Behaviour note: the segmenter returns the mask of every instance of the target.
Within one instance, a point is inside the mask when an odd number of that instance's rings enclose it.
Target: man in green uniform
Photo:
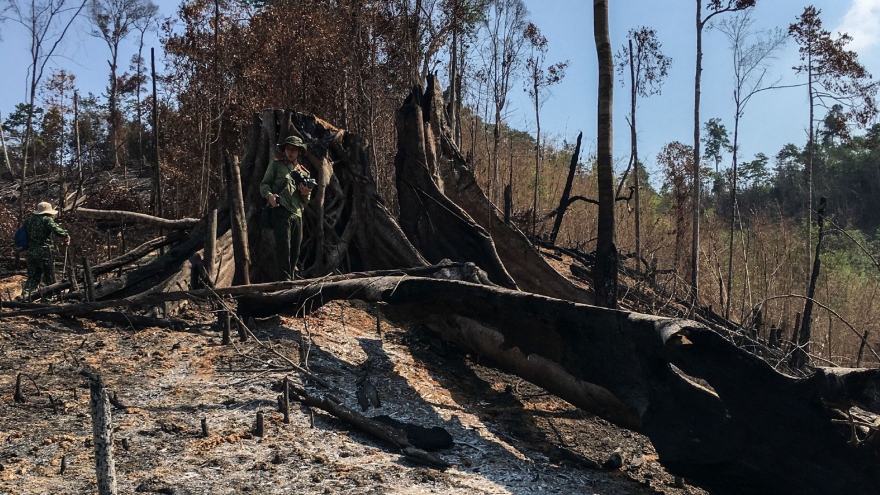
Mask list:
[[[24,223],[28,238],[28,248],[25,252],[28,279],[23,285],[22,297],[26,298],[42,284],[49,285],[55,282],[54,271],[52,264],[53,235],[63,238],[62,244],[69,243],[70,238],[68,233],[54,221],[54,216],[58,213],[49,202],[40,202],[32,214]]]
[[[310,173],[304,166],[298,163],[299,158],[305,154],[307,149],[302,140],[295,136],[290,136],[277,145],[283,152],[283,156],[274,159],[269,164],[260,186],[261,195],[267,200],[272,208],[272,222],[276,245],[275,250],[277,277],[281,280],[293,280],[303,235],[302,213],[310,198],[310,188],[293,176],[298,173],[304,179],[310,179]]]

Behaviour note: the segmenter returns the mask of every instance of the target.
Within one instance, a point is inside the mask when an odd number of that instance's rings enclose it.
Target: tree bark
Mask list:
[[[821,246],[824,234],[824,219],[826,203],[826,197],[820,197],[817,219],[818,233],[818,237],[811,275],[805,302],[801,326],[797,343],[799,345],[792,356],[792,365],[796,367],[801,367],[807,364],[809,360],[812,318],[813,300],[820,269],[820,258]]]
[[[100,376],[91,374],[87,372],[83,372],[90,380],[90,409],[92,420],[92,427],[98,490],[99,495],[117,495],[115,464],[112,451],[113,447],[112,423],[110,411],[110,405],[106,389]]]
[[[550,244],[555,245],[557,237],[561,227],[564,214],[571,203],[569,202],[569,198],[571,191],[573,182],[577,168],[582,139],[582,131],[577,138],[575,150],[570,162],[569,171],[560,201],[559,205],[556,211],[556,216],[549,240]]]
[[[597,257],[593,271],[594,287],[597,305],[611,308],[617,308],[617,252],[615,244],[615,203],[613,177],[612,138],[613,63],[608,20],[608,0],[594,0],[594,36],[599,64],[599,74],[597,160],[597,174],[599,199]]]
[[[75,213],[83,218],[110,220],[125,222],[141,223],[147,225],[164,229],[177,230],[189,230],[195,227],[202,220],[194,218],[186,218],[175,220],[171,220],[140,213],[115,210],[99,210],[83,208],[78,208]]]
[[[702,55],[702,32],[704,25],[701,10],[701,0],[696,0],[696,63],[694,85],[694,135],[693,156],[692,227],[691,274],[690,298],[693,304],[697,306],[698,296],[699,250],[699,230],[702,184],[700,176],[701,153],[700,144],[700,111],[701,89]]]
[[[649,316],[582,305],[527,293],[457,281],[395,276],[341,281],[261,295],[254,294],[240,297],[240,308],[256,316],[280,313],[291,315],[307,312],[330,301],[355,299],[386,303],[393,314],[443,332],[467,347],[476,342],[483,348],[495,348],[491,355],[505,367],[537,381],[546,376],[548,390],[619,425],[645,433],[657,450],[661,463],[677,475],[685,476],[719,494],[808,493],[873,493],[880,479],[876,464],[880,448],[877,444],[851,445],[849,426],[831,423],[842,412],[854,406],[880,414],[880,370],[843,370],[821,369],[808,378],[796,379],[779,374],[763,360],[729,343],[725,337],[695,322]],[[551,372],[529,373],[542,364]],[[703,379],[712,389],[697,384],[693,377]]]
[[[231,159],[227,156],[225,160],[228,174],[228,197],[230,201],[231,219],[233,238],[233,242],[236,264],[236,278],[246,285],[250,285],[250,276],[249,272],[250,262],[250,251],[248,241],[248,229],[242,188],[241,173],[237,156]]]

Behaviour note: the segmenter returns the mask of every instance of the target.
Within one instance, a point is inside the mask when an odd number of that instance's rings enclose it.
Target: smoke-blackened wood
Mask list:
[[[291,385],[291,391],[295,393],[304,404],[323,410],[345,422],[399,449],[404,456],[412,462],[442,469],[450,467],[449,463],[438,456],[412,446],[404,432],[375,420],[364,416],[342,405],[339,401],[313,396],[301,388]]]
[[[509,222],[504,222],[477,182],[472,171],[453,142],[450,130],[444,125],[440,125],[438,138],[439,146],[437,153],[441,158],[439,164],[444,194],[467,213],[478,225],[490,233],[494,243],[494,248],[504,267],[520,289],[538,294],[590,304],[594,301],[592,294],[573,283],[553,268],[535,248],[525,235]],[[444,123],[443,116],[439,112],[442,108],[442,89],[434,76],[430,76],[426,94],[423,99],[424,113],[434,127],[435,122]]]
[[[112,424],[109,401],[106,389],[100,376],[83,371],[82,374],[90,378],[90,410],[92,421],[93,440],[95,456],[98,491],[99,495],[115,495],[117,491],[116,475],[112,449],[113,445]]]
[[[171,220],[140,213],[114,210],[99,210],[83,208],[76,209],[76,215],[83,218],[110,220],[125,222],[139,223],[165,229],[176,230],[189,230],[195,227],[201,220],[193,218],[187,218],[175,220]]]
[[[100,264],[91,267],[91,272],[93,276],[109,273],[119,268],[135,262],[161,247],[171,244],[178,241],[183,237],[178,233],[174,233],[170,235],[153,239],[144,243],[132,250],[116,258]],[[79,288],[75,278],[69,277],[67,279],[48,286],[44,290],[48,292],[52,292],[64,290],[69,288],[74,291],[78,291]]]
[[[582,133],[578,133],[575,150],[570,161],[569,170],[567,178],[560,201],[559,205],[556,210],[556,216],[549,240],[550,244],[555,244],[559,231],[561,227],[564,215],[567,209],[570,205],[569,199],[575,175],[577,168],[580,151],[582,138]]]
[[[386,303],[405,316],[451,335],[465,335],[467,344],[486,339],[469,320],[502,336],[494,357],[514,370],[520,361],[545,361],[561,375],[592,385],[586,388],[606,410],[598,412],[611,421],[645,433],[657,449],[661,462],[675,473],[694,480],[721,494],[797,493],[873,493],[880,482],[880,470],[876,469],[880,447],[876,442],[857,446],[849,443],[849,427],[832,423],[840,410],[853,406],[880,414],[880,370],[821,370],[809,378],[797,379],[780,374],[761,359],[731,344],[721,335],[695,322],[648,316],[572,303],[532,294],[464,282],[423,278],[384,277],[368,279],[348,280],[240,299],[241,306],[266,308],[292,315],[330,301],[354,299]],[[575,403],[579,398],[569,396],[577,387],[550,389]],[[691,376],[705,380],[713,389],[699,386]],[[518,353],[505,357],[503,350],[518,349]]]
[[[248,232],[242,187],[241,173],[238,158],[225,156],[228,178],[228,196],[230,200],[231,222],[237,279],[244,285],[250,285],[249,267],[250,263],[250,252],[248,242]]]
[[[208,214],[207,219],[207,225],[205,237],[204,262],[207,277],[212,285],[216,283],[215,275],[216,271],[216,256],[217,250],[216,246],[217,236],[217,208],[213,208]]]
[[[83,264],[85,291],[85,298],[87,302],[94,302],[96,298],[94,283],[94,275],[89,262],[88,258],[84,256],[82,260]]]
[[[401,227],[410,241],[429,262],[436,263],[443,259],[451,259],[457,261],[471,261],[484,270],[495,283],[510,288],[515,288],[516,284],[499,257],[494,243],[487,230],[477,224],[471,216],[446,196],[439,188],[433,173],[429,168],[427,149],[434,147],[432,134],[426,135],[426,120],[422,107],[422,89],[417,85],[397,113],[398,148],[395,165]]]

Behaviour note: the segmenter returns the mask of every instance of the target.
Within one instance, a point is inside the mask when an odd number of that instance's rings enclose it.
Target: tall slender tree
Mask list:
[[[794,67],[796,74],[806,74],[809,103],[809,136],[807,146],[807,158],[805,167],[807,187],[806,222],[807,239],[805,252],[807,263],[806,275],[809,280],[812,264],[812,243],[813,179],[815,155],[815,129],[817,122],[814,115],[816,104],[831,110],[833,103],[842,104],[841,115],[846,122],[851,122],[862,127],[866,126],[877,113],[875,98],[878,86],[871,80],[871,76],[860,62],[855,51],[846,50],[846,45],[853,39],[847,33],[839,34],[837,38],[832,38],[830,32],[822,28],[821,11],[809,5],[790,27],[788,31],[799,46],[800,64]]]
[[[698,300],[699,276],[699,238],[700,202],[702,187],[700,176],[701,157],[700,152],[700,108],[702,61],[702,38],[703,30],[709,21],[719,14],[744,10],[752,7],[756,4],[756,0],[708,0],[706,5],[708,14],[704,17],[702,11],[702,0],[696,0],[696,55],[694,87],[693,165],[694,186],[693,191],[693,206],[691,265],[691,300],[696,305]]]
[[[11,9],[14,20],[25,28],[30,38],[30,73],[28,77],[29,89],[29,99],[25,134],[22,146],[22,163],[20,193],[20,220],[23,220],[25,207],[28,152],[33,136],[34,117],[36,93],[48,63],[56,54],[68,30],[86,5],[87,0],[32,0],[28,3],[18,0],[11,0]]]
[[[110,58],[108,62],[110,69],[110,83],[108,95],[109,118],[113,160],[113,167],[117,168],[120,164],[119,155],[119,131],[121,123],[121,113],[119,109],[119,98],[117,70],[120,44],[135,28],[148,24],[148,20],[155,18],[158,8],[151,0],[90,0],[89,7],[89,17],[94,26],[92,35],[105,41],[110,51]]]
[[[531,49],[531,53],[526,62],[527,76],[526,90],[530,97],[534,106],[537,130],[536,135],[535,172],[533,198],[532,235],[535,234],[537,211],[538,183],[540,172],[540,165],[542,158],[540,114],[540,108],[544,100],[544,93],[547,88],[560,82],[565,75],[569,62],[560,62],[545,67],[548,41],[533,23],[529,23],[525,32],[525,36],[529,43]],[[555,237],[552,237],[550,243],[555,243]],[[512,176],[510,185],[512,189]],[[513,172],[511,166],[511,177]]]
[[[633,170],[633,177],[635,208],[635,236],[637,265],[641,263],[641,231],[640,180],[636,118],[637,96],[646,97],[660,93],[662,85],[673,59],[661,53],[661,45],[654,29],[643,26],[637,29],[631,29],[628,34],[628,43],[617,54],[617,69],[621,79],[621,84],[624,84],[624,73],[629,71],[631,104],[629,121],[631,142],[631,151],[630,164]]]
[[[597,130],[597,173],[599,206],[597,251],[593,274],[597,304],[604,307],[617,308],[617,252],[615,244],[615,219],[614,215],[615,197],[613,171],[612,140],[612,121],[614,61],[611,45],[608,18],[608,0],[594,0],[594,38],[598,59],[598,81]]]
[[[761,92],[776,87],[777,81],[768,83],[765,79],[769,71],[768,60],[785,45],[786,35],[780,30],[757,31],[753,29],[754,21],[749,11],[743,11],[732,17],[722,20],[719,24],[719,29],[728,39],[733,57],[734,79],[734,92],[733,96],[735,108],[732,153],[732,167],[730,179],[731,213],[730,220],[728,254],[728,267],[726,293],[725,317],[730,318],[732,274],[733,266],[733,242],[735,230],[735,220],[738,214],[737,194],[738,182],[738,154],[740,121],[751,98]]]
[[[492,160],[491,184],[488,193],[492,201],[497,202],[500,195],[499,184],[499,148],[502,119],[508,96],[514,77],[522,65],[521,59],[526,40],[524,35],[527,24],[528,11],[523,0],[494,0],[490,6],[483,25],[486,35],[484,48],[481,53],[488,81],[490,95],[494,106],[494,114]]]

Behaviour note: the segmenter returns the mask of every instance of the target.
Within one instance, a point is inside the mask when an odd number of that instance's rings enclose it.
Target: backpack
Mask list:
[[[19,252],[26,251],[29,247],[29,242],[26,227],[22,226],[14,235],[14,249]]]

